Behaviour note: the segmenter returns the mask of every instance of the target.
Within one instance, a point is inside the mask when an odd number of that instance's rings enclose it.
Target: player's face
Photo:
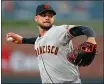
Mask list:
[[[41,14],[36,16],[35,19],[38,25],[43,29],[48,30],[50,27],[51,29],[51,25],[52,26],[54,21],[54,17],[53,13],[46,11],[48,12],[45,12]]]

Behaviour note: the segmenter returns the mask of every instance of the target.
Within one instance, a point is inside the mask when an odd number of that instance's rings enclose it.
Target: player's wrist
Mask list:
[[[97,44],[95,38],[96,37],[88,37],[87,41],[85,42],[91,42],[89,43]]]

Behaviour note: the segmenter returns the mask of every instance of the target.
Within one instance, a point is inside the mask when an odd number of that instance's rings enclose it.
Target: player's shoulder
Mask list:
[[[54,25],[54,27],[61,28],[62,27],[66,27],[68,25]]]
[[[65,28],[63,29],[67,28],[71,28],[79,25],[70,25],[64,24],[62,25],[57,25],[59,26],[54,25],[54,28],[59,29],[63,28],[61,29]]]
[[[63,29],[68,26],[66,25],[54,25],[53,28],[54,29],[56,30]]]

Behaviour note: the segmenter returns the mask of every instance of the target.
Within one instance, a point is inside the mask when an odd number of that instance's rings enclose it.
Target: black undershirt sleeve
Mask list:
[[[74,27],[70,29],[70,33],[75,37],[75,36],[86,35],[88,37],[95,37],[95,33],[93,29],[88,27],[79,26],[75,26],[77,27]]]
[[[38,37],[33,37],[31,38],[23,38],[22,41],[23,44],[34,44],[37,38]]]

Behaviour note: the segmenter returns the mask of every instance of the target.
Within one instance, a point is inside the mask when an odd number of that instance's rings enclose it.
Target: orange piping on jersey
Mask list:
[[[73,38],[74,37],[70,32],[69,25],[67,25],[66,28],[66,30],[69,36],[71,36]]]

